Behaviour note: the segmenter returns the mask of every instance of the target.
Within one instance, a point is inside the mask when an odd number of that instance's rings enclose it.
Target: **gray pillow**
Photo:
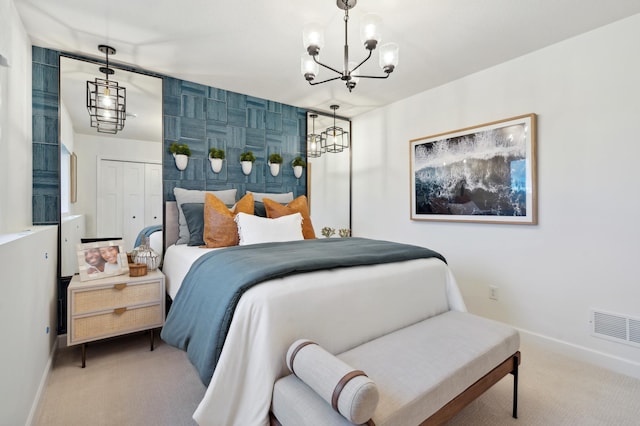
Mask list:
[[[255,202],[257,201],[262,202],[263,198],[268,198],[279,203],[283,203],[285,204],[293,201],[293,192],[283,193],[261,193],[249,191],[245,191],[252,194]]]
[[[232,205],[236,202],[236,197],[237,189],[233,189],[217,191],[189,190],[181,188],[174,188],[174,193],[179,212],[179,235],[176,244],[187,244],[190,239],[190,234],[184,213],[181,206],[186,203],[204,203],[205,191],[213,194],[225,204]]]

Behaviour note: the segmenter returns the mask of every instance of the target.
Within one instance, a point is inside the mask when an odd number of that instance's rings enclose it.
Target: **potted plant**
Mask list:
[[[186,169],[188,162],[188,158],[191,154],[191,150],[187,144],[181,144],[173,141],[168,150],[172,153],[175,160],[176,166],[181,171]]]
[[[295,157],[291,164],[293,168],[295,177],[299,179],[302,175],[303,168],[306,167],[306,163],[302,158],[301,156],[296,156],[298,157]]]
[[[276,153],[272,153],[269,157],[268,162],[272,176],[274,176],[274,177],[278,175],[280,170],[280,166],[283,162],[283,158],[280,154]]]
[[[256,160],[256,158],[252,151],[247,151],[240,154],[240,162],[242,167],[242,171],[245,175],[249,175],[250,174],[252,169],[252,165]]]
[[[209,158],[212,170],[215,174],[221,172],[223,160],[225,159],[225,152],[223,149],[219,149],[212,147],[209,151]]]

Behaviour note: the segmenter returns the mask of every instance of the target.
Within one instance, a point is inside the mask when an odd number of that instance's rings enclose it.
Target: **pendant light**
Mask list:
[[[99,45],[98,49],[106,55],[106,67],[99,67],[99,71],[105,74],[105,79],[95,77],[95,81],[87,81],[87,107],[90,117],[90,126],[97,128],[97,132],[115,134],[124,128],[126,116],[126,88],[119,86],[118,82],[113,80],[109,80],[109,76],[115,73],[113,69],[109,67],[109,56],[116,53],[115,49],[106,45]]]

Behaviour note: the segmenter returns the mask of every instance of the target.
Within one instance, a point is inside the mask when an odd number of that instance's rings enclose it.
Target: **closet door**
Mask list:
[[[112,237],[123,237],[123,194],[124,186],[123,163],[118,161],[101,160],[97,183],[97,215],[96,219],[97,223],[97,237],[103,238]]]
[[[145,226],[158,225],[162,225],[162,165],[158,164],[145,164]]]
[[[125,162],[123,167],[124,179],[123,220],[123,233],[125,250],[129,251],[132,250],[138,233],[145,227],[145,163],[133,163]]]

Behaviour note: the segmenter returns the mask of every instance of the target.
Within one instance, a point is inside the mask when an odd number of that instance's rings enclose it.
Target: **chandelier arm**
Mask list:
[[[313,55],[312,57],[317,64],[334,72],[340,75],[341,76],[343,76],[343,73],[329,66],[324,64],[321,62],[317,60],[317,55]]]
[[[334,77],[332,78],[317,82],[309,81],[309,84],[312,85],[316,85],[328,82],[342,78],[340,77]]]
[[[362,65],[370,59],[372,55],[372,50],[369,50],[368,56],[357,65],[357,66],[350,70],[348,71],[351,73],[355,71]],[[359,75],[358,77],[360,77]]]
[[[356,77],[362,78],[379,79],[386,79],[389,77],[390,73],[385,74],[387,75],[381,76],[375,76],[359,75]]]

